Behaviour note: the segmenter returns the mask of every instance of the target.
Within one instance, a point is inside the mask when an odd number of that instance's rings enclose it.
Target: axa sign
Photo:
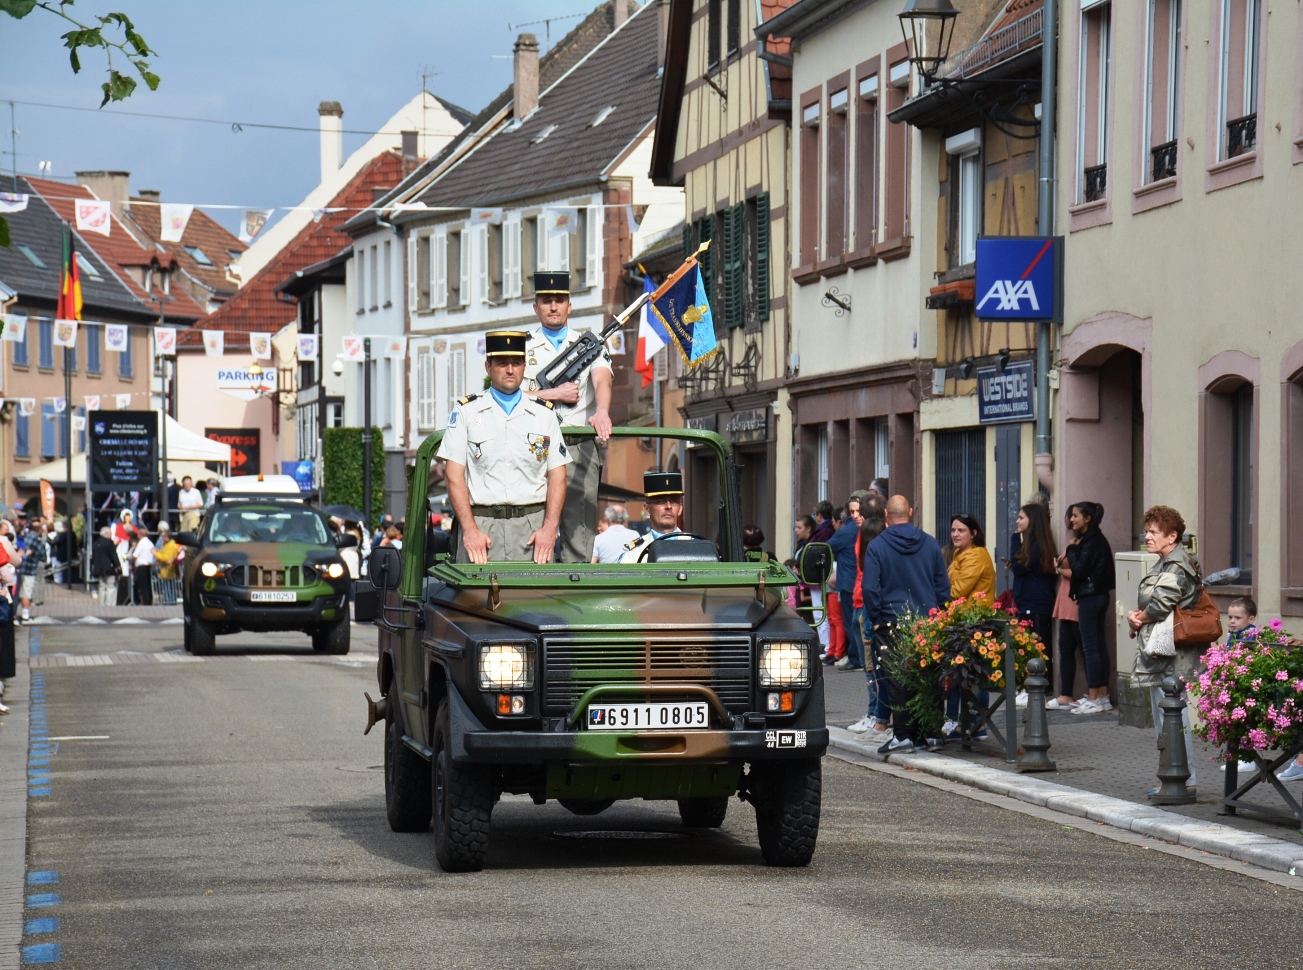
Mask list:
[[[1063,237],[986,237],[977,241],[975,293],[975,313],[979,319],[1025,321],[1062,320],[1062,285]]]

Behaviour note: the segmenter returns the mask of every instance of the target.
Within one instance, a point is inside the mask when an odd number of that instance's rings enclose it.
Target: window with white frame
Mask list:
[[[1181,80],[1179,76],[1182,25],[1182,0],[1148,0],[1144,121],[1146,155],[1142,164],[1143,182],[1149,183],[1175,177],[1179,156],[1177,145],[1179,123],[1178,106]]]
[[[1219,147],[1218,158],[1224,160],[1254,151],[1257,141],[1257,113],[1260,37],[1261,0],[1221,0],[1219,109],[1218,114]]]
[[[830,490],[830,470],[828,428],[826,424],[820,424],[817,429],[817,464],[818,468],[817,485],[817,500],[822,501],[828,499]]]
[[[379,306],[379,291],[378,246],[374,245],[370,248],[369,282],[370,286],[370,310],[377,310]]]
[[[360,248],[355,252],[354,265],[354,278],[356,313],[364,313],[366,308],[365,293],[365,275],[366,253],[365,248]]]
[[[416,238],[416,259],[411,271],[415,282],[415,310],[429,310],[432,305],[433,274],[431,261],[432,257],[433,236],[426,234]]]
[[[946,139],[945,148],[950,157],[951,191],[951,202],[954,214],[950,227],[951,237],[950,251],[952,268],[974,263],[976,254],[976,243],[982,220],[983,187],[981,158],[982,128],[973,128]]]
[[[889,479],[890,470],[889,453],[889,417],[874,418],[874,441],[875,463],[874,478],[879,479]]]
[[[468,281],[463,270],[468,268],[469,257],[468,246],[464,246],[464,231],[450,232],[446,234],[445,277],[446,294],[445,303],[448,308],[454,308],[462,305],[468,288]]]
[[[1080,204],[1105,199],[1108,193],[1107,166],[1110,130],[1110,108],[1111,4],[1106,1],[1083,5],[1081,21],[1078,92],[1077,179],[1076,201]]]
[[[393,295],[392,290],[393,271],[392,250],[392,241],[386,240],[383,245],[383,305],[387,307],[392,306]]]

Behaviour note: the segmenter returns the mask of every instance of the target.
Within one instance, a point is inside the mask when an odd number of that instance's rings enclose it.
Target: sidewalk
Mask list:
[[[1157,812],[1145,793],[1157,784],[1158,754],[1154,731],[1118,725],[1115,713],[1081,717],[1065,712],[1047,711],[1051,746],[1049,755],[1059,770],[1020,776],[994,743],[977,744],[967,753],[955,742],[948,743],[934,755],[920,754],[909,759],[907,766],[938,775],[955,769],[957,763],[979,766],[1030,782],[1029,790],[1042,782],[1055,783],[1078,793],[1087,793],[1129,804],[1128,812],[1134,813],[1134,806],[1145,806],[1146,814]],[[1303,836],[1298,829],[1245,814],[1219,816],[1224,779],[1218,749],[1195,739],[1195,766],[1198,795],[1195,805],[1163,806],[1160,814],[1180,816],[1254,836],[1303,845]],[[825,688],[828,724],[842,728],[863,716],[867,701],[863,672],[841,672],[825,667]],[[1251,799],[1269,809],[1282,811],[1286,808],[1269,785],[1254,789]],[[865,739],[840,731],[842,740],[860,745],[852,750],[864,753]],[[1303,785],[1291,784],[1290,792],[1303,800]],[[978,784],[974,777],[962,780],[989,790],[997,790],[986,783]],[[1003,711],[997,713],[997,725],[1004,730]],[[926,765],[936,762],[936,771]]]
[[[182,607],[180,603],[170,606],[101,606],[79,585],[75,585],[70,589],[49,582],[46,586],[46,597],[43,605],[31,607],[30,613],[33,619],[46,618],[46,621],[69,622],[89,617],[107,621],[131,618],[153,622],[182,618]]]

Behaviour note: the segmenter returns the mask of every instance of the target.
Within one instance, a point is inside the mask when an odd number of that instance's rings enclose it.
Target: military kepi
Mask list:
[[[526,345],[529,335],[523,331],[508,330],[510,331],[496,331],[487,333],[485,340],[485,357],[506,356],[524,356],[526,352]]]
[[[568,272],[536,272],[533,276],[533,287],[536,295],[553,294],[570,295],[570,277]]]
[[[678,471],[659,472],[653,471],[644,472],[644,494],[649,498],[671,495],[683,495],[682,473]]]

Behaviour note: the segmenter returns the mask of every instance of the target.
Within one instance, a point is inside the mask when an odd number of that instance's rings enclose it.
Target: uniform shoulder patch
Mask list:
[[[623,547],[626,550],[631,551],[636,548],[643,538],[641,536],[624,544]]]
[[[537,403],[548,408],[548,409],[555,410],[555,405],[551,401],[540,398],[534,398],[533,400]]]
[[[477,399],[480,395],[472,393],[463,397],[458,400],[458,405],[465,405]]]

